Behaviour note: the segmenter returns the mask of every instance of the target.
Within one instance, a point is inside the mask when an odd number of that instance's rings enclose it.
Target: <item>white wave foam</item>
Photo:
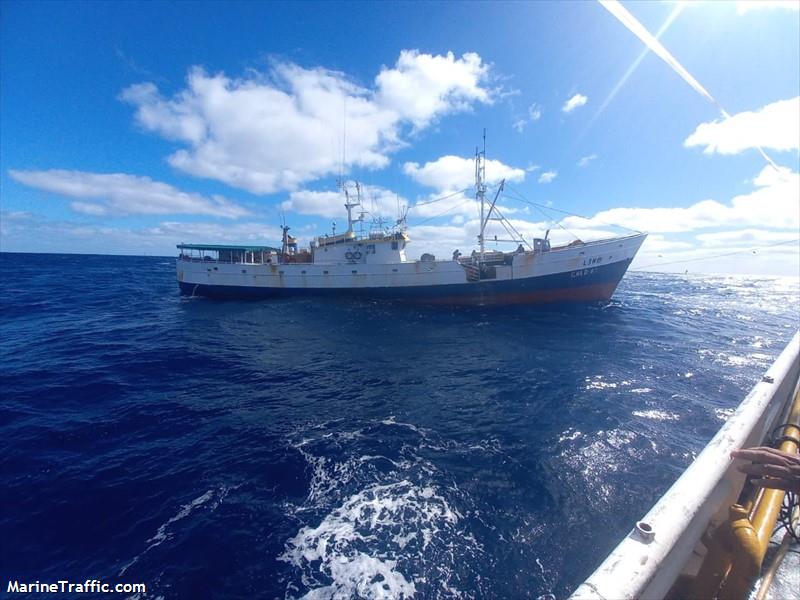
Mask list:
[[[332,598],[401,598],[410,598],[415,595],[416,589],[413,583],[409,583],[403,575],[393,570],[397,562],[388,560],[384,561],[360,553],[351,560],[341,562],[335,561],[331,566],[331,571],[334,584],[314,589],[303,596],[304,599],[312,600]]]
[[[654,420],[665,421],[670,421],[677,420],[680,418],[678,414],[666,411],[654,409],[649,410],[635,411],[632,412],[633,416]]]
[[[560,442],[569,441],[573,441],[582,436],[582,432],[578,430],[574,430],[573,428],[569,428],[566,432],[564,432],[559,436],[558,441]]]
[[[311,479],[309,483],[308,495],[302,505],[294,507],[294,512],[298,512],[327,507],[340,500],[340,491],[359,481],[362,486],[365,476],[377,481],[385,471],[385,466],[390,465],[392,471],[396,474],[406,471],[414,465],[429,473],[434,468],[415,454],[415,449],[422,445],[429,446],[425,432],[410,423],[397,422],[394,415],[380,421],[381,424],[406,428],[420,435],[420,441],[413,445],[403,445],[398,456],[393,457],[371,454],[351,455],[344,460],[337,460],[330,457],[348,454],[342,450],[355,442],[370,435],[369,428],[333,433],[329,432],[315,437],[304,437],[298,442],[290,442],[291,446],[301,453],[311,468]],[[332,444],[337,451],[333,454],[328,450]]]
[[[608,474],[619,470],[625,466],[630,457],[635,452],[630,446],[637,436],[633,432],[621,429],[613,429],[608,431],[601,430],[593,434],[593,441],[586,446],[577,450],[570,449],[562,453],[563,458],[576,472],[580,472],[586,481],[600,486],[600,492],[605,496],[607,492],[606,486],[602,483]]]
[[[310,589],[303,598],[412,598],[417,592],[414,580],[398,566],[399,561],[422,553],[445,533],[450,539],[460,516],[432,486],[421,487],[404,480],[394,483],[369,486],[352,496],[332,511],[315,527],[306,526],[286,542],[286,549],[279,559],[301,569],[303,584]]]
[[[761,352],[754,352],[743,355],[735,354],[728,352],[702,349],[697,352],[704,357],[711,358],[714,364],[733,367],[757,366],[762,367],[770,364],[772,357]],[[752,344],[757,348],[761,347],[759,341]]]
[[[295,511],[303,511],[328,506],[339,498],[339,491],[356,479],[364,476],[365,472],[375,470],[375,465],[380,463],[389,464],[397,471],[407,469],[411,464],[406,460],[394,460],[386,456],[366,454],[338,461],[322,456],[316,456],[305,447],[307,442],[302,442],[294,446],[303,456],[312,469],[308,493],[303,505],[296,507]]]
[[[396,421],[395,415],[390,415],[389,417],[380,421],[383,425],[404,427],[409,429],[420,434],[421,436],[426,437],[424,431],[423,431],[415,425],[409,423]]]
[[[736,410],[733,408],[715,408],[714,411],[715,417],[723,421],[727,421],[731,417]]]
[[[613,389],[617,387],[617,383],[611,382],[607,382],[603,381],[604,377],[603,375],[597,375],[592,378],[585,378],[586,385],[584,389]]]
[[[178,512],[158,527],[156,533],[150,538],[145,541],[148,545],[142,552],[121,568],[117,576],[121,576],[141,558],[151,550],[171,538],[172,534],[169,530],[170,526],[177,522],[186,518],[199,508],[207,504],[210,511],[215,510],[228,494],[231,489],[235,489],[239,486],[230,487],[222,486],[217,489],[210,489],[187,504],[183,505]]]
[[[437,449],[468,453],[498,451],[499,441],[492,439],[473,444],[444,440],[410,423],[399,422],[393,416],[365,423],[354,437],[338,431],[331,434],[331,423],[295,431],[288,443],[304,456],[310,469],[307,496],[301,504],[286,503],[286,513],[301,520],[303,526],[285,544],[284,551],[278,559],[295,567],[287,582],[286,597],[324,598],[439,597],[471,596],[471,592],[458,592],[461,585],[471,590],[481,586],[480,577],[472,581],[473,570],[463,566],[475,563],[483,552],[482,546],[463,525],[464,517],[444,497],[464,499],[456,484],[433,484],[443,477],[438,467],[419,450]],[[408,432],[396,439],[386,436],[385,426],[405,428]],[[378,440],[385,447],[378,453],[373,452]]]
[[[191,501],[190,503],[182,506],[179,512],[159,527],[155,535],[146,541],[151,544],[148,548],[149,549],[159,545],[168,539],[167,528],[173,523],[183,519],[191,514],[197,508],[203,505],[214,497],[214,490],[208,490],[207,492]]]

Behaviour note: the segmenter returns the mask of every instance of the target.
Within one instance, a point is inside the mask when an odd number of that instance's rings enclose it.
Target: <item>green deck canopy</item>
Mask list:
[[[269,246],[252,246],[230,245],[215,245],[193,244],[178,244],[176,247],[181,250],[203,250],[212,251],[227,250],[253,252],[279,252],[281,249]]]

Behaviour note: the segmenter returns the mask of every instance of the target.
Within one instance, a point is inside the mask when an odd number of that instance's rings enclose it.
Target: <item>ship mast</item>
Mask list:
[[[341,186],[344,191],[346,199],[345,208],[347,209],[348,223],[347,233],[352,233],[354,220],[352,217],[352,209],[361,205],[361,191],[359,182],[355,181],[354,183],[356,188],[356,199],[352,201],[346,183],[342,181]],[[356,221],[363,221],[363,212],[360,219],[356,219]]]
[[[476,147],[475,163],[476,191],[476,198],[480,205],[480,228],[478,238],[481,263],[485,258],[485,230],[489,221],[499,221],[510,235],[511,239],[499,240],[495,234],[494,242],[519,242],[530,246],[513,226],[500,212],[497,206],[497,201],[505,185],[505,179],[501,180],[494,198],[486,211],[486,202],[485,149],[486,132],[484,128],[483,137],[483,150],[479,151]],[[493,213],[498,216],[492,217]]]
[[[476,190],[476,198],[480,204],[480,231],[478,236],[480,256],[481,263],[484,258],[485,248],[484,233],[486,221],[484,217],[485,207],[485,195],[486,191],[485,178],[485,163],[486,141],[486,129],[483,130],[483,150],[479,151],[476,147],[476,155],[475,172],[476,182],[475,186]]]

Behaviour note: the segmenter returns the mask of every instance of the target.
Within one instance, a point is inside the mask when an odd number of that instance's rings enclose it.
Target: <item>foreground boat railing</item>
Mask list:
[[[761,444],[771,430],[787,412],[796,390],[800,373],[800,332],[798,332],[764,376],[692,464],[586,581],[571,596],[571,600],[607,600],[664,598],[688,563],[697,558],[694,551],[711,521],[724,521],[729,507],[737,501],[745,476],[736,469],[730,457],[731,451]]]

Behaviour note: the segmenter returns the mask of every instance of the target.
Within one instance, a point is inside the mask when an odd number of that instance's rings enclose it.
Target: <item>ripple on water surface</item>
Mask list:
[[[171,260],[129,257],[26,256],[23,261],[2,255],[0,410],[0,453],[5,485],[0,572],[21,580],[96,579],[147,582],[149,598],[242,597],[545,598],[566,596],[692,460],[790,338],[798,322],[798,280],[630,273],[608,305],[568,309],[438,310],[368,302],[216,302],[178,297]]]

